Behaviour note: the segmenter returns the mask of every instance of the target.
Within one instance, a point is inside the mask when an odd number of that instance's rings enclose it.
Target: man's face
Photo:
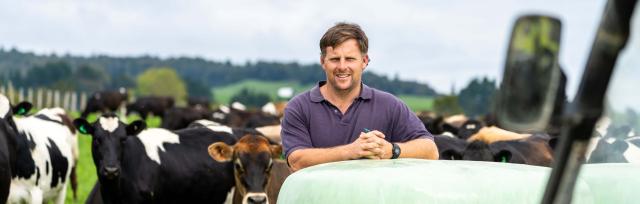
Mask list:
[[[369,61],[368,55],[363,55],[360,50],[357,41],[354,39],[350,39],[334,47],[327,47],[325,56],[321,58],[321,64],[326,74],[329,87],[340,92],[348,92],[352,90],[360,84],[362,74]]]

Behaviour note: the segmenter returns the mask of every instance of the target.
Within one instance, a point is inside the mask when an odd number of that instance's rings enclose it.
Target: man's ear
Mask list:
[[[323,65],[324,64],[324,60],[325,56],[321,54],[320,59],[320,64]]]
[[[218,142],[211,144],[208,148],[208,152],[211,157],[215,160],[219,162],[226,162],[231,160],[232,158],[233,152],[233,148],[225,143],[223,142]]]
[[[84,119],[80,118],[73,120],[73,124],[78,131],[83,134],[85,134],[92,135],[94,132],[94,128]]]
[[[370,59],[368,55],[369,54],[365,54],[363,57],[363,60],[365,64],[365,67],[363,69],[367,67],[370,61]]]
[[[146,128],[146,122],[145,122],[141,120],[137,120],[131,123],[125,128],[127,135],[136,135]]]
[[[31,109],[32,108],[32,104],[28,102],[24,101],[22,102],[21,102],[12,108],[12,111],[14,115],[19,115],[23,116],[27,114]]]
[[[270,145],[270,149],[272,158],[275,159],[283,159],[282,154],[282,146],[278,144],[273,144],[275,145]]]

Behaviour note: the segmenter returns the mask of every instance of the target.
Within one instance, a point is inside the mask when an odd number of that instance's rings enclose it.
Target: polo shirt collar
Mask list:
[[[310,94],[310,100],[317,103],[325,100],[320,91],[320,87],[326,84],[326,81],[319,81],[317,85],[315,87],[311,89]],[[368,100],[372,98],[373,89],[363,83],[361,83],[362,87],[361,92],[358,98],[366,100]]]

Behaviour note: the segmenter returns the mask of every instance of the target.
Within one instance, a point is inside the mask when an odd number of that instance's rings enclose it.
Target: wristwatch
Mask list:
[[[401,150],[398,144],[396,143],[392,143],[392,155],[390,159],[395,159],[399,157],[401,152]]]

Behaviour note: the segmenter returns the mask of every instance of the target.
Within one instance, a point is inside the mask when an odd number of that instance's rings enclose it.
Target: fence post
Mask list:
[[[75,112],[79,109],[76,108],[78,107],[77,100],[77,93],[75,92],[71,92],[71,105],[70,110],[71,112]]]
[[[37,109],[42,109],[44,101],[43,102],[43,98],[44,92],[42,88],[38,88],[36,91],[36,105]]]
[[[11,104],[16,104],[14,96],[14,89],[12,84],[11,81],[9,81],[7,87],[8,91],[7,89],[7,96]]]
[[[86,93],[82,92],[80,98],[80,110],[78,111],[82,111],[86,109],[87,97]]]
[[[24,94],[24,90],[21,86],[21,88],[19,88],[18,93],[18,99],[16,103],[18,103],[24,101],[25,101]]]
[[[33,88],[28,88],[27,91],[27,101],[32,102],[30,103],[34,103],[34,95]]]
[[[48,108],[52,106],[53,98],[53,91],[51,90],[46,90],[46,103],[44,107],[44,108]]]
[[[63,109],[67,110],[71,109],[69,108],[70,106],[70,100],[69,91],[64,91],[63,94],[63,101],[62,99],[63,105],[62,103]]]

